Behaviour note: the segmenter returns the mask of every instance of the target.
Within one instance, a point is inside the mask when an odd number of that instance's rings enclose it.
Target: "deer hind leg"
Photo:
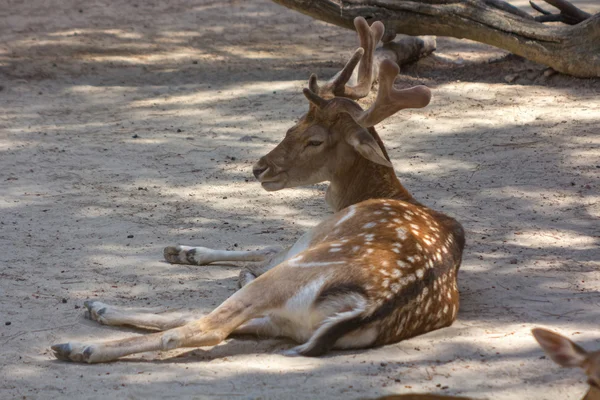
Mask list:
[[[219,250],[202,247],[196,247],[179,245],[177,246],[169,246],[164,249],[164,259],[170,263],[176,264],[205,265],[216,262],[227,261],[241,261],[262,262],[267,261],[284,249],[279,246],[270,246],[263,249],[251,251],[235,251]]]
[[[100,343],[85,343],[73,342],[59,344],[52,346],[55,356],[62,360],[80,362],[95,363],[112,361],[128,355],[147,351],[168,350],[183,347],[191,347],[212,346],[218,344],[244,323],[267,314],[269,309],[280,307],[282,301],[279,292],[268,289],[273,286],[273,282],[268,279],[261,279],[235,293],[215,310],[209,314],[199,319],[178,327],[164,331],[125,339]]]

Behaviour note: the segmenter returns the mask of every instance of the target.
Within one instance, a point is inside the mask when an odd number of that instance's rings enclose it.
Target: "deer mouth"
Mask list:
[[[280,174],[278,176],[265,180],[261,179],[260,182],[262,187],[267,191],[276,191],[284,188],[286,180],[285,177]]]
[[[285,172],[281,172],[273,174],[273,168],[268,168],[257,175],[257,179],[261,184],[262,187],[267,191],[276,191],[284,188],[287,181],[287,175]]]

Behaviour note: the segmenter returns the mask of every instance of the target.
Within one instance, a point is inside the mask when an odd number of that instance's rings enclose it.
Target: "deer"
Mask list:
[[[589,390],[581,400],[600,400],[600,350],[592,352],[587,351],[566,337],[552,331],[542,328],[533,328],[532,334],[547,355],[556,363],[563,367],[578,367],[583,369],[588,378]]]
[[[56,358],[67,361],[90,363],[110,362],[136,353],[217,345],[232,335],[255,335],[259,337],[287,337],[298,344],[282,354],[289,356],[319,356],[335,349],[362,349],[394,343],[451,325],[457,317],[459,302],[457,276],[465,243],[464,230],[458,221],[417,201],[399,181],[385,147],[374,126],[402,109],[424,107],[430,102],[431,92],[425,85],[399,90],[393,85],[400,68],[389,56],[375,64],[374,49],[384,33],[383,23],[375,22],[370,26],[362,17],[354,20],[361,45],[340,72],[321,86],[313,73],[303,93],[309,103],[309,109],[287,133],[280,143],[253,166],[253,173],[264,189],[272,191],[329,181],[325,200],[335,212],[299,238],[291,247],[280,251],[270,247],[259,251],[233,252],[198,247],[170,246],[164,252],[166,260],[173,263],[204,264],[221,260],[259,261],[263,264],[243,272],[239,290],[205,316],[172,316],[134,311],[93,300],[85,303],[88,318],[106,325],[135,327],[153,331],[144,335],[103,342],[68,342],[50,346]],[[365,110],[356,101],[368,95],[376,78],[380,83],[374,102]]]

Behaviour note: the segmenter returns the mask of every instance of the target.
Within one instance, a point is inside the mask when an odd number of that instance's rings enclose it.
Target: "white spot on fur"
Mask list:
[[[424,273],[423,269],[419,269],[415,271],[416,276],[420,279],[422,279],[424,275]]]
[[[374,222],[370,222],[363,225],[363,229],[369,229],[374,227],[378,224]]]
[[[400,227],[396,229],[397,235],[400,240],[405,240],[407,237],[407,232],[404,228]]]
[[[403,268],[407,268],[410,266],[407,263],[401,260],[397,260],[396,262],[399,267],[405,269]]]
[[[340,252],[342,249],[338,247],[333,247],[335,248],[330,248],[329,252],[331,253]]]

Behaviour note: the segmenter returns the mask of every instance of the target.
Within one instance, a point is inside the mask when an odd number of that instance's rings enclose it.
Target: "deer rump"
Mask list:
[[[300,285],[295,294],[269,313],[273,323],[282,329],[282,336],[291,337],[305,345],[294,350],[302,355],[313,356],[321,355],[332,348],[357,348],[381,345],[395,342],[450,325],[456,317],[459,299],[456,278],[464,245],[462,229],[457,222],[422,206],[399,200],[387,199],[372,199],[349,207],[314,228],[315,235],[306,249],[291,257],[284,263],[260,277],[278,283],[284,281],[284,276],[297,278],[296,271],[300,268],[308,281]]]

